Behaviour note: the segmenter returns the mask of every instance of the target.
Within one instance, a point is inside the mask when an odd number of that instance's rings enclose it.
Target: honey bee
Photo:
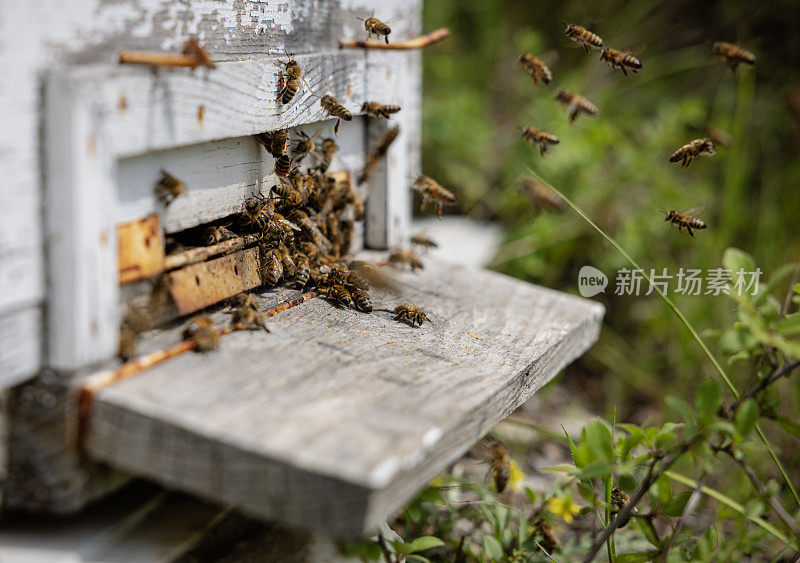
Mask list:
[[[357,287],[354,287],[349,289],[351,295],[357,309],[363,312],[369,313],[373,311],[373,306],[368,291]]]
[[[694,238],[695,236],[692,230],[699,230],[706,229],[707,227],[706,223],[698,218],[693,216],[692,214],[698,212],[697,207],[684,212],[679,212],[672,210],[667,212],[665,211],[666,216],[665,220],[678,227],[680,232],[685,227],[689,233]]]
[[[388,46],[389,42],[388,36],[391,32],[390,27],[376,18],[372,16],[366,19],[356,18],[364,22],[364,27],[368,34],[367,39],[369,40],[374,34],[379,40],[380,36],[384,36],[385,42]]]
[[[612,489],[611,498],[611,503],[615,509],[614,513],[620,512],[627,507],[630,502],[629,495],[623,490],[617,487]],[[626,526],[630,520],[630,515],[624,521],[619,522],[619,528],[622,528]]]
[[[135,354],[137,342],[137,335],[135,331],[129,328],[121,327],[119,335],[119,341],[118,354],[121,359],[126,362],[132,358]]]
[[[328,138],[323,141],[317,170],[322,173],[325,173],[328,169],[335,154],[339,149],[337,145],[332,139]]]
[[[293,158],[297,157],[298,163],[307,155],[314,151],[315,146],[314,139],[318,136],[319,132],[312,137],[309,137],[306,133],[301,131],[300,134],[302,138],[296,144],[292,149]]]
[[[601,52],[600,59],[607,62],[612,69],[617,68],[621,70],[625,77],[628,77],[628,71],[634,73],[638,73],[642,66],[640,61],[630,53],[625,53],[615,49],[606,48]]]
[[[580,26],[572,24],[564,24],[566,25],[564,33],[570,39],[583,47],[586,53],[590,53],[592,49],[602,50],[604,46],[603,40],[596,34]]]
[[[682,167],[687,167],[693,159],[705,154],[709,156],[716,154],[711,139],[705,138],[703,139],[696,139],[681,147],[670,156],[669,163],[680,162]]]
[[[194,342],[196,352],[206,352],[215,349],[218,345],[220,339],[220,335],[215,328],[213,320],[208,315],[200,315],[192,319],[183,332],[183,338]]]
[[[307,200],[307,194],[304,189],[303,191],[297,189],[292,185],[282,181],[271,189],[281,198],[281,199],[284,206],[293,208],[300,207],[306,204]]]
[[[735,76],[739,64],[745,64],[753,66],[755,63],[755,55],[751,52],[734,44],[726,42],[717,42],[712,47],[712,55],[717,56],[720,60],[724,61]]]
[[[196,38],[193,37],[188,39],[184,47],[183,52],[184,55],[190,55],[196,59],[196,66],[204,66],[210,69],[214,69],[216,66],[208,54],[199,44]]]
[[[376,102],[364,102],[361,108],[361,112],[371,117],[376,118],[382,117],[389,119],[391,115],[400,111],[401,110],[400,106],[394,105],[383,105]]]
[[[286,105],[290,103],[297,93],[300,87],[300,80],[296,78],[292,78],[288,76],[281,75],[278,84],[278,91],[276,99],[280,100],[281,104]]]
[[[296,271],[296,266],[288,249],[283,243],[279,243],[276,250],[280,256],[284,274],[287,277],[291,277],[295,275]]]
[[[498,493],[502,493],[506,489],[511,473],[511,455],[507,448],[497,441],[492,445],[491,452],[491,471],[496,489]]]
[[[519,57],[519,62],[530,75],[535,85],[540,81],[546,85],[550,83],[552,79],[552,71],[537,57],[530,54],[521,54]]]
[[[380,140],[376,147],[375,152],[378,156],[384,156],[388,150],[390,146],[394,141],[398,135],[400,130],[399,126],[395,126],[394,128],[388,129],[384,135]]]
[[[579,113],[583,113],[591,117],[598,115],[598,108],[585,98],[572,91],[565,89],[560,89],[556,92],[555,99],[560,102],[569,110],[569,120],[572,124],[576,119]]]
[[[231,327],[235,330],[255,330],[262,329],[266,332],[271,332],[266,324],[266,315],[246,305],[242,305],[234,309],[231,321]]]
[[[327,296],[336,303],[344,306],[348,308],[354,305],[350,291],[344,285],[334,285],[327,291]]]
[[[393,250],[390,254],[387,260],[389,264],[396,265],[408,265],[413,272],[417,269],[423,269],[424,267],[422,262],[412,250]]]
[[[565,202],[556,194],[546,186],[529,178],[525,178],[520,183],[520,188],[531,200],[536,207],[553,211],[563,212],[565,208]]]
[[[443,187],[433,179],[425,175],[419,175],[414,182],[413,186],[422,196],[422,203],[419,211],[424,211],[430,201],[435,202],[435,213],[438,219],[442,219],[442,205],[455,203],[456,199],[455,195],[450,191]]]
[[[308,257],[301,253],[296,253],[294,256],[294,262],[296,267],[295,274],[295,287],[298,289],[305,287],[309,280],[310,274],[310,265]]]
[[[286,147],[289,135],[288,127],[286,128],[271,132],[267,132],[254,135],[256,141],[260,143],[273,157],[278,158],[286,152]]]
[[[184,183],[164,170],[161,170],[161,177],[156,184],[154,192],[157,198],[164,206],[168,205],[178,197],[186,193],[187,189]]]
[[[275,160],[274,169],[275,174],[280,177],[286,177],[290,173],[292,164],[292,159],[285,153]]]
[[[360,278],[364,280],[367,288],[371,287],[383,289],[390,291],[394,293],[398,293],[399,289],[390,276],[386,274],[384,270],[379,269],[376,265],[360,260],[354,260],[347,265],[350,271],[358,274]]]
[[[540,538],[540,544],[545,551],[549,554],[552,554],[555,550],[559,548],[559,544],[552,527],[548,521],[541,517],[534,520],[534,534]]]
[[[274,203],[260,195],[254,195],[253,197],[245,200],[242,212],[241,224],[249,228],[254,226],[263,231],[267,229],[269,222],[273,217],[275,212]]]
[[[266,285],[276,286],[283,277],[283,267],[280,253],[274,249],[270,249],[265,252],[261,267],[262,269],[262,279]]]
[[[422,309],[410,303],[406,303],[398,306],[394,309],[395,317],[393,319],[405,323],[412,327],[416,325],[422,326],[422,325],[426,320],[430,321]]]
[[[259,309],[259,303],[257,299],[252,295],[247,293],[240,293],[232,298],[234,308],[249,308],[255,311]]]
[[[422,234],[414,234],[411,239],[411,244],[415,245],[427,250],[427,249],[438,248],[439,244],[430,239],[426,236]]]
[[[235,233],[223,226],[208,226],[203,233],[203,242],[207,245],[214,245],[236,237]]]
[[[339,125],[341,120],[348,121],[352,120],[352,113],[339,103],[338,100],[329,94],[325,94],[320,100],[320,105],[326,113],[326,117],[334,116],[338,119],[334,128],[334,134],[338,133]]]
[[[553,135],[538,129],[530,127],[525,127],[522,131],[522,135],[528,142],[539,146],[541,156],[545,157],[548,145],[555,145],[560,142],[558,138]]]

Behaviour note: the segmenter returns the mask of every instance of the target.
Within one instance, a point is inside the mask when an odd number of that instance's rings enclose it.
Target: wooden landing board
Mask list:
[[[123,470],[242,509],[248,513],[344,536],[375,530],[381,521],[401,508],[420,488],[563,368],[587,350],[597,338],[604,310],[600,304],[534,286],[491,272],[432,262],[421,272],[400,274],[401,295],[372,293],[376,312],[369,315],[335,307],[319,298],[270,319],[272,333],[240,332],[224,337],[219,350],[206,355],[187,353],[98,392],[91,412],[85,446],[89,456]],[[422,305],[435,323],[414,329],[394,321],[387,310],[406,300]]]

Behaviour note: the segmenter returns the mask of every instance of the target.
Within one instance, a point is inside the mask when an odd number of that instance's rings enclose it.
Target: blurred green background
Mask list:
[[[576,294],[578,270],[590,264],[607,273],[611,283],[600,299],[608,309],[599,344],[555,384],[578,388],[575,395],[597,413],[608,416],[615,407],[618,421],[661,420],[664,394],[690,397],[713,369],[684,328],[658,297],[613,296],[615,271],[630,266],[574,212],[536,214],[517,183],[529,166],[575,201],[645,267],[676,274],[679,268],[720,268],[723,249],[734,245],[752,254],[765,274],[800,258],[800,160],[798,156],[800,105],[800,7],[797,2],[595,2],[568,0],[562,2],[432,0],[424,4],[424,28],[449,27],[453,33],[445,42],[424,51],[423,169],[458,195],[459,207],[447,211],[502,224],[508,232],[492,268],[532,282]],[[631,51],[643,62],[642,74],[627,79],[600,61],[597,53],[587,55],[563,35],[563,21],[582,25],[598,33],[610,47]],[[696,327],[705,332],[717,356],[725,356],[714,331],[730,326],[734,320],[734,302],[724,297],[672,295]],[[672,152],[692,139],[705,136],[709,126],[732,135],[730,147],[717,146],[717,155],[695,161],[686,169],[667,161]],[[738,78],[709,53],[714,41],[734,41],[756,53],[757,67],[740,68]],[[601,109],[597,118],[582,116],[570,127],[565,110],[552,97],[559,86],[574,89]],[[710,226],[694,239],[665,223],[661,209],[685,210],[703,205],[702,217]],[[516,60],[521,52],[533,53],[547,62],[555,75],[552,84],[535,86]],[[543,160],[535,147],[521,140],[520,128],[527,125],[547,130],[562,140]],[[794,380],[783,381],[783,413],[796,419],[800,395]],[[744,387],[749,368],[744,361],[731,368],[738,384]],[[797,455],[783,452],[797,478]]]

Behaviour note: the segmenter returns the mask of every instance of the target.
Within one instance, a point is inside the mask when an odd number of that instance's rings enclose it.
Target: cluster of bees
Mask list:
[[[411,248],[392,251],[384,261],[373,264],[349,259],[357,221],[365,220],[365,201],[350,179],[350,174],[332,174],[328,172],[339,148],[334,138],[318,139],[319,133],[310,136],[301,130],[295,139],[286,128],[254,135],[255,140],[273,156],[276,183],[266,194],[258,193],[245,198],[241,212],[224,223],[205,226],[183,238],[190,244],[211,246],[246,235],[258,235],[260,278],[264,288],[284,284],[306,291],[313,290],[336,305],[367,313],[374,312],[369,290],[374,287],[396,289],[390,278],[380,271],[386,265],[408,267],[413,271],[423,267],[421,260]],[[249,294],[240,294],[230,300],[230,330],[263,330],[268,332],[265,313],[260,311],[257,300]],[[297,61],[287,54],[287,60],[278,60],[276,102],[286,106],[293,100],[303,85],[314,95]],[[184,331],[184,337],[193,341],[197,351],[212,350],[217,346],[221,333],[208,315],[199,315],[191,320]],[[428,176],[420,175],[410,187],[421,195],[423,209],[433,202],[437,217],[441,218],[442,206],[455,203],[455,196]],[[399,127],[389,128],[365,159],[364,167],[357,179],[360,185],[369,180],[399,133]],[[164,170],[155,187],[155,195],[164,206],[188,191],[183,182]],[[326,118],[335,117],[334,136],[338,133],[340,121],[352,121],[352,113],[329,93],[318,98]],[[395,320],[417,327],[430,320],[421,307],[404,302],[391,311]],[[360,111],[371,118],[388,119],[401,110],[400,106],[365,101]],[[389,41],[390,27],[376,18],[362,19],[369,38],[375,35]],[[412,239],[412,245],[425,249],[437,246],[433,241],[419,235]]]
[[[600,51],[600,60],[606,62],[612,70],[620,70],[625,77],[639,73],[642,68],[642,62],[632,54],[607,47],[599,35],[583,27],[572,24],[565,24],[564,35],[583,48],[588,55],[595,51]],[[755,56],[749,51],[732,43],[718,42],[712,46],[712,54],[722,60],[735,75],[740,64],[755,65]],[[570,123],[574,123],[581,113],[591,117],[598,115],[598,108],[584,97],[572,91],[563,88],[556,91],[555,98],[567,109]],[[713,141],[708,138],[694,139],[677,150],[669,157],[669,162],[674,163],[680,162],[682,167],[686,167],[695,159],[701,156],[710,156],[715,154]],[[530,74],[534,84],[541,84],[549,85],[553,79],[553,73],[541,59],[532,54],[524,53],[519,56],[520,65]],[[707,228],[706,223],[694,215],[700,209],[694,208],[682,213],[674,210],[665,211],[666,221],[678,227],[681,232],[684,228],[694,238],[694,231]],[[544,157],[549,146],[557,145],[560,141],[557,137],[543,130],[531,127],[523,127],[522,132],[523,138],[539,148],[540,154]],[[521,188],[541,207],[563,209],[563,202],[559,205],[560,198],[546,196],[530,181]]]

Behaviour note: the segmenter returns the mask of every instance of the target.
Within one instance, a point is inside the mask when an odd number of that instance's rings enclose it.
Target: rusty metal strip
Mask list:
[[[117,226],[118,246],[118,267],[120,283],[126,283],[147,278],[157,274],[162,271],[165,257],[165,246],[158,215],[153,214],[141,219]]]

